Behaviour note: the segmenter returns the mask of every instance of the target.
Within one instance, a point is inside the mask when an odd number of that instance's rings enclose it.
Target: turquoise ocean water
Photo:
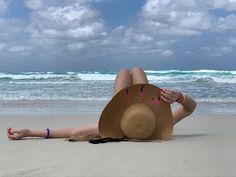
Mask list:
[[[112,96],[113,85],[116,74],[116,72],[110,71],[103,71],[99,72],[26,72],[10,73],[0,72],[0,115],[67,115],[90,114],[100,114],[103,108]],[[198,107],[195,113],[218,114],[236,114],[236,71],[197,70],[193,71],[187,71],[171,70],[161,71],[145,70],[146,73],[150,82],[158,86],[181,91],[193,97],[198,103]]]

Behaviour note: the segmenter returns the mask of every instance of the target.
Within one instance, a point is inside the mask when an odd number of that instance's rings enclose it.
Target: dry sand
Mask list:
[[[80,177],[94,176],[109,177],[114,177],[118,176],[123,177],[129,176],[136,177],[155,177],[157,176],[170,177],[174,176],[179,177],[232,177],[236,176],[236,115],[230,115],[202,116],[196,115],[190,117],[175,126],[173,140],[162,142],[130,142],[110,143],[94,145],[86,142],[78,143],[68,142],[62,139],[31,139],[15,141],[11,141],[6,138],[5,131],[9,125],[17,129],[22,128],[42,129],[49,128],[82,126],[97,122],[97,115],[91,116],[87,115],[77,117],[45,117],[41,118],[33,117],[22,118],[18,117],[0,117],[0,177],[7,177]]]

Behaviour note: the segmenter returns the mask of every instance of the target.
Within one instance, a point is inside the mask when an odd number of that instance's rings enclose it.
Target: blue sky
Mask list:
[[[202,0],[146,0],[0,0],[0,71],[59,71],[104,70],[116,70],[122,67],[130,67],[138,66],[147,69],[159,70],[170,69],[192,70],[203,69],[230,70],[236,70],[236,0],[210,0],[206,1]]]

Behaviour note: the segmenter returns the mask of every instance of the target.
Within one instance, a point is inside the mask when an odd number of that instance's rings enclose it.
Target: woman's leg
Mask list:
[[[121,69],[120,69],[116,77],[114,85],[113,96],[117,93],[122,89],[126,87],[131,85],[132,81],[132,80],[129,70],[125,68]]]
[[[143,69],[141,68],[136,67],[132,69],[132,75],[131,73],[132,79],[132,84],[135,84],[148,83],[148,80],[146,75]]]
[[[125,69],[120,69],[116,77],[114,85],[113,96],[117,93],[122,89],[128,86],[130,86],[132,82],[130,73],[128,69],[124,68]],[[92,125],[88,127],[83,128],[83,129],[74,130],[74,134],[78,135],[91,134],[98,133],[99,135],[98,124],[95,125]]]

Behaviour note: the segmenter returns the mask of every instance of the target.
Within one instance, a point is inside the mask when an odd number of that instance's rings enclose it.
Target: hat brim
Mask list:
[[[100,135],[105,138],[107,137],[118,138],[123,138],[125,136],[120,127],[120,121],[125,110],[131,105],[138,103],[142,103],[148,105],[153,111],[155,115],[156,119],[156,125],[155,129],[153,133],[149,139],[167,140],[171,138],[173,130],[173,119],[170,104],[163,102],[160,98],[160,89],[154,85],[148,84],[137,84],[130,86],[123,89],[116,94],[106,106],[103,111],[100,117],[98,127]]]

